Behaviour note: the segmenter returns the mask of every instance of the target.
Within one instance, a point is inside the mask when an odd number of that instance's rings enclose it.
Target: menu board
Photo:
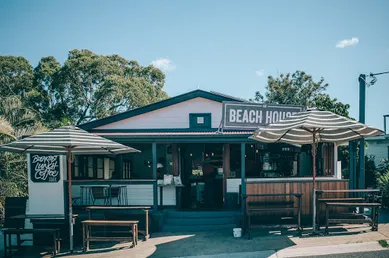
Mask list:
[[[37,154],[31,154],[30,157],[31,179],[33,182],[46,183],[54,183],[59,181],[60,179],[59,155]]]

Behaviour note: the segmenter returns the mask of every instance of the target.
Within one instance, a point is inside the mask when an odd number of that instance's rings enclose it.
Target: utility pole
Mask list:
[[[389,74],[389,71],[378,73],[371,73],[367,76],[372,79],[369,83],[366,83],[366,74],[360,74],[358,79],[359,81],[359,122],[365,123],[365,113],[366,85],[371,86],[375,84],[377,80],[376,76],[380,75]],[[365,140],[360,138],[359,159],[360,162],[359,167],[359,181],[358,188],[363,189],[365,188]],[[355,171],[351,171],[351,168],[353,168],[353,164],[351,164],[351,151],[350,154],[350,176]],[[355,176],[353,180],[357,180]],[[356,186],[356,182],[354,182],[354,186]],[[355,170],[355,164],[354,167]]]
[[[359,122],[364,123],[365,123],[365,110],[366,88],[366,75],[364,74],[360,74],[359,79]],[[364,189],[365,187],[365,141],[363,137],[361,140],[360,138],[359,157],[359,181],[358,188],[360,189]]]

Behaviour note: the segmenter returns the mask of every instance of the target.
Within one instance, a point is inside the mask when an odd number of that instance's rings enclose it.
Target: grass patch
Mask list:
[[[379,240],[378,243],[384,248],[388,248],[389,246],[388,242],[385,240]]]

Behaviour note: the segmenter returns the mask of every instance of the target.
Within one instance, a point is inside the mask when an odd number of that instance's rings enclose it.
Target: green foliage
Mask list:
[[[7,143],[26,135],[36,134],[42,131],[71,123],[76,125],[145,105],[167,98],[163,88],[165,81],[165,75],[158,69],[152,66],[141,66],[135,61],[129,61],[117,55],[99,55],[87,50],[71,50],[66,61],[62,66],[53,56],[43,57],[34,69],[24,57],[6,56],[0,56],[0,144]],[[0,152],[0,196],[22,196],[27,194],[27,164],[25,155],[12,153]],[[0,199],[0,207],[4,200]]]
[[[379,177],[379,176],[384,174],[389,171],[389,161],[388,159],[384,159],[384,161],[383,159],[377,167],[376,170],[377,175],[375,176]]]
[[[34,76],[32,67],[28,61],[24,57],[8,56],[0,56],[0,101],[4,98],[12,95],[23,96],[27,92],[29,92],[32,88],[32,81]]]
[[[379,240],[378,243],[384,248],[389,248],[389,244],[388,244],[387,240]]]
[[[340,102],[335,98],[333,99],[327,94],[320,93],[315,96],[313,100],[313,104],[311,104],[317,108],[317,109],[322,110],[330,111],[339,115],[350,118],[349,110],[350,106],[349,104],[344,104]]]
[[[47,57],[42,59],[35,71],[36,78],[35,83],[37,91],[41,93],[43,97],[38,105],[35,109],[46,111],[45,116],[45,122],[49,123],[52,121],[69,121],[76,125],[96,119],[101,118],[158,101],[167,98],[166,93],[162,90],[165,78],[163,73],[158,69],[152,66],[142,67],[135,61],[129,61],[117,55],[98,55],[88,50],[71,50],[67,59],[62,67],[58,63],[53,57]]]
[[[377,178],[377,187],[383,191],[383,206],[384,204],[387,208],[389,205],[389,170],[383,174],[379,175]]]
[[[6,134],[0,129],[0,144],[6,143],[14,140],[24,135],[28,135],[37,133],[45,129],[40,123],[35,114],[23,104],[22,97],[18,96],[4,97],[2,102],[0,102],[0,116],[3,122],[0,126],[7,123],[8,131]],[[18,154],[5,152],[0,152],[0,206],[2,206],[5,196],[22,196],[27,195],[27,185],[28,185],[26,156],[22,154]]]
[[[278,104],[301,105],[307,108],[310,107],[315,107],[321,110],[327,110],[343,116],[349,117],[349,105],[338,102],[336,98],[332,99],[328,94],[324,93],[328,86],[323,77],[318,81],[314,81],[311,75],[309,75],[302,71],[297,71],[292,74],[289,73],[285,75],[283,74],[275,78],[271,76],[268,77],[268,81],[266,87],[266,91],[264,95],[258,91],[255,94],[255,101]]]

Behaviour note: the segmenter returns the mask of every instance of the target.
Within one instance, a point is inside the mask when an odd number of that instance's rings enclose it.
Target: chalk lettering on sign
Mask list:
[[[31,169],[33,169],[34,174],[33,172],[34,180],[32,181],[41,182],[46,181],[51,182],[55,182],[59,181],[57,180],[60,170],[59,171],[58,156],[56,155],[33,155],[31,159],[31,165],[32,163]]]

